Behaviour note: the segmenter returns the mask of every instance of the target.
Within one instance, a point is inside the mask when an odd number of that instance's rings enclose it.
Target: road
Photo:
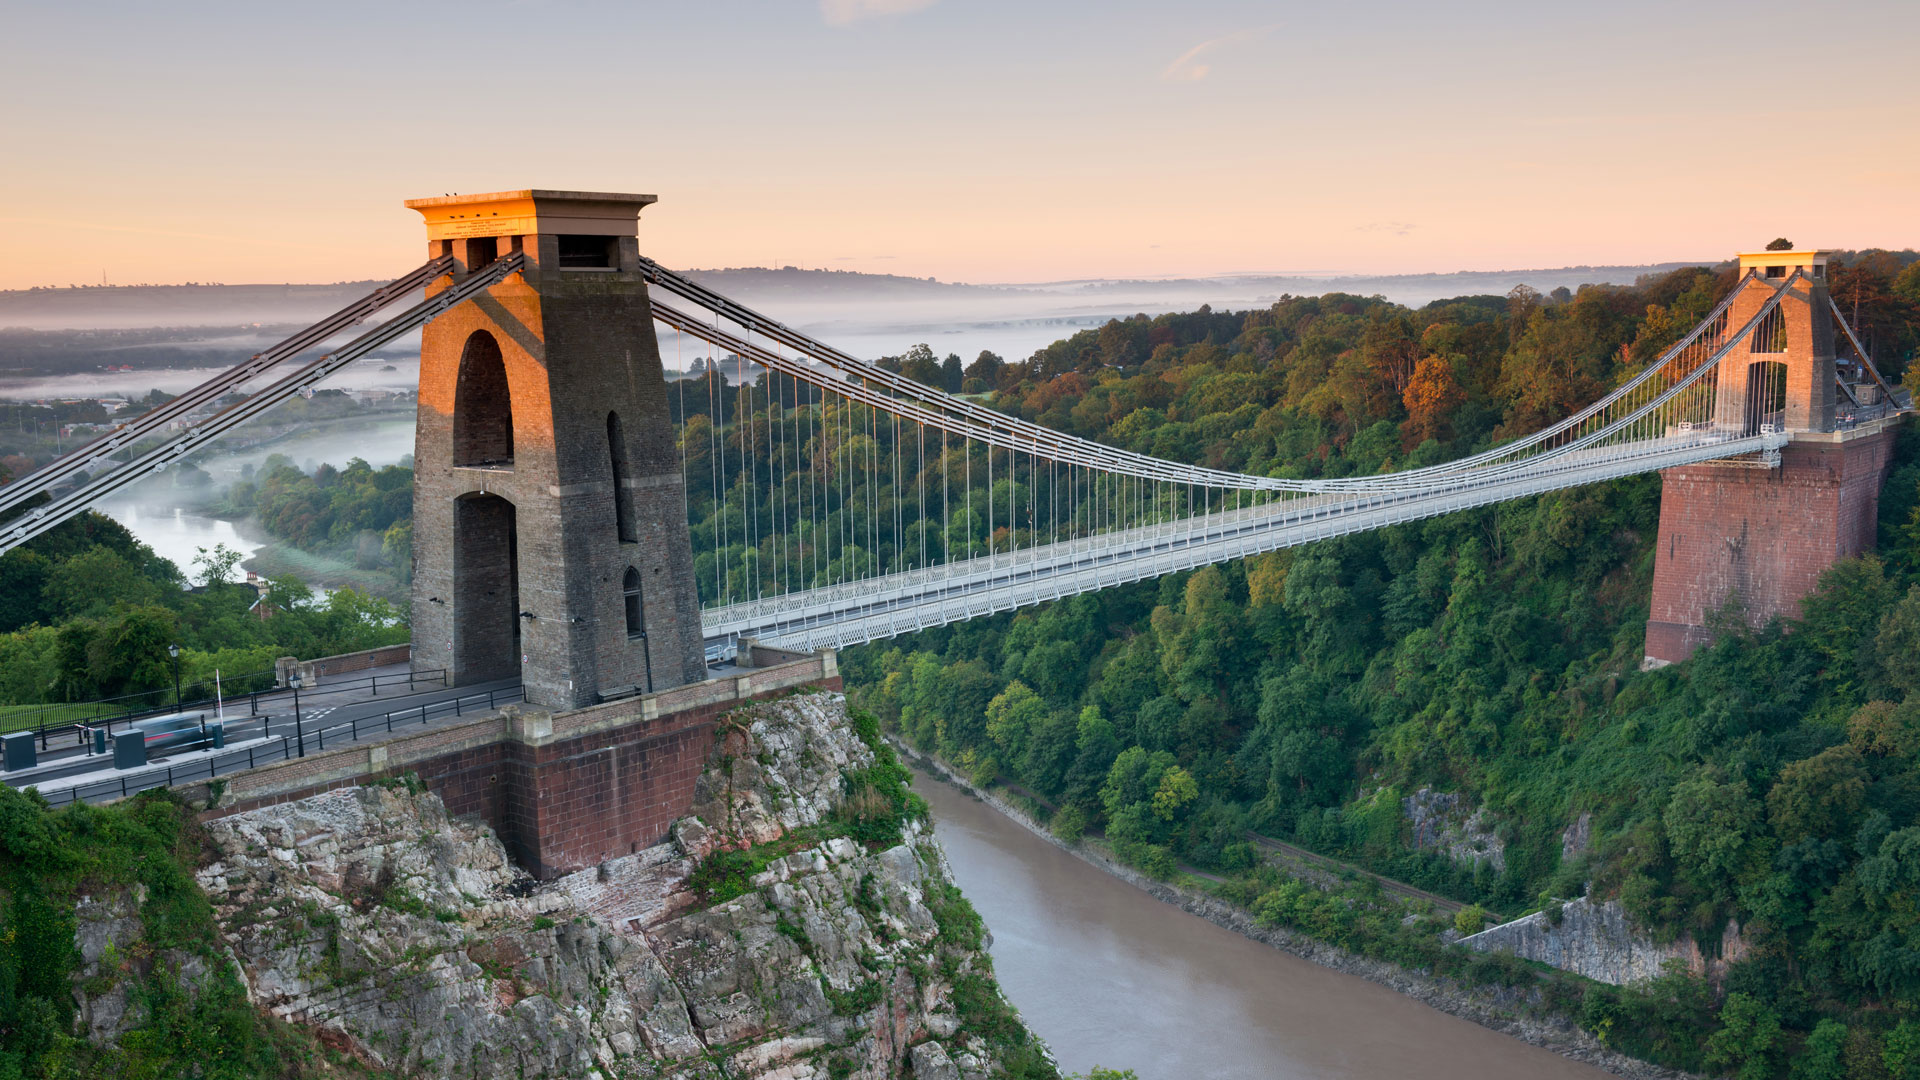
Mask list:
[[[247,766],[250,752],[261,764],[305,752],[315,752],[342,741],[384,737],[392,730],[439,727],[520,699],[517,677],[455,687],[409,687],[403,667],[337,679],[338,690],[325,685],[299,695],[297,719],[293,694],[277,693],[259,701],[260,715],[247,715],[248,699],[240,698],[227,713],[227,749],[189,751],[156,756],[142,769],[114,771],[111,755],[89,754],[84,745],[56,738],[35,769],[6,774],[3,782],[17,788],[35,787],[56,804],[80,798],[94,803],[120,797],[124,792],[208,777],[216,770],[224,774]]]
[[[1246,837],[1268,854],[1278,856],[1337,875],[1351,874],[1373,880],[1385,891],[1410,899],[1427,901],[1440,911],[1455,915],[1468,905],[1372,872],[1358,866],[1316,853],[1248,830]]]

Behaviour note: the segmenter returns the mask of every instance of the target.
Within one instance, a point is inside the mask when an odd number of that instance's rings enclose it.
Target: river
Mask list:
[[[200,549],[212,550],[216,544],[223,544],[248,559],[262,546],[262,542],[244,537],[230,521],[205,516],[187,508],[142,501],[113,501],[99,504],[94,508],[124,526],[159,555],[175,563],[186,577],[198,581],[199,575],[192,562]],[[235,580],[244,575],[236,569]]]
[[[1051,845],[959,790],[919,772],[915,787],[928,801],[957,882],[993,933],[992,957],[1004,991],[1033,1030],[1049,1043],[1063,1071],[1084,1072],[1095,1064],[1136,1070],[1141,1080],[1280,1078],[1303,1080],[1510,1080],[1602,1080],[1612,1075],[1446,1014],[1358,977],[1342,974],[1242,937],[1158,900]]]

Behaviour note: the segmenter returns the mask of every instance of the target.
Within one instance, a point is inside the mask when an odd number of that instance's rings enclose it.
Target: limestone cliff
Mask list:
[[[889,753],[862,739],[838,694],[816,693],[748,707],[727,718],[700,786],[696,815],[678,824],[674,841],[544,885],[524,876],[486,826],[451,818],[436,796],[401,785],[350,788],[208,822],[213,857],[199,873],[252,1000],[381,1072],[422,1077],[760,1077],[769,1080],[918,1077],[976,1080],[1006,1067],[1051,1076],[1051,1066],[996,991],[977,919],[953,887],[942,855]]]

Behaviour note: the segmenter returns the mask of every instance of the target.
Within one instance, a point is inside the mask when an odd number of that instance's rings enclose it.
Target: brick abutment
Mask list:
[[[1712,640],[1715,620],[1726,615],[1757,629],[1773,619],[1799,617],[1801,600],[1813,591],[1825,570],[1838,560],[1873,549],[1877,532],[1879,492],[1891,460],[1896,418],[1848,432],[1796,438],[1783,449],[1778,468],[1759,468],[1729,463],[1707,463],[1664,470],[1661,509],[1645,654],[1649,667],[1681,661]]]
[[[457,724],[350,746],[222,777],[218,804],[203,812],[203,820],[304,798],[329,790],[415,775],[456,814],[485,820],[524,869],[544,880],[630,854],[665,839],[672,822],[688,813],[721,716],[742,705],[809,688],[839,691],[841,683],[832,652],[578,710],[555,712],[516,705]],[[204,783],[182,790],[190,802],[210,799],[214,787]]]

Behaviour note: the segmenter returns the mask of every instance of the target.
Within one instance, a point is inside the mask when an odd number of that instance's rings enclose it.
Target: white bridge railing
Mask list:
[[[1660,438],[1581,451],[1546,461],[1535,471],[1479,478],[1469,474],[1425,492],[1311,496],[1173,521],[750,602],[717,607],[702,613],[709,656],[729,656],[743,637],[794,649],[836,647],[866,642],[1283,548],[1523,497],[1688,464],[1747,454],[1777,452],[1789,439],[1777,431],[1748,436],[1715,430],[1711,424],[1698,423]]]

